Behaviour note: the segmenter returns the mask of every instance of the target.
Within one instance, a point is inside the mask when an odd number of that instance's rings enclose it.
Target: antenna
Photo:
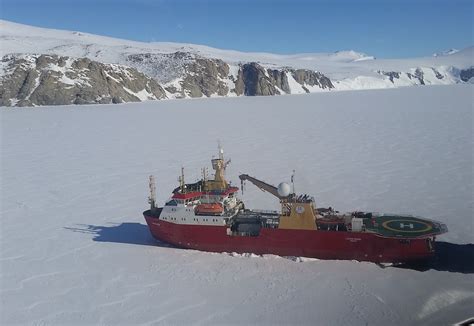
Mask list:
[[[291,180],[293,191],[294,196],[296,194],[295,190],[294,179],[295,174],[295,170],[291,171],[293,172],[291,176]]]
[[[224,168],[225,170],[230,163],[231,163],[231,159],[227,160],[224,164]]]
[[[156,191],[155,180],[153,175],[150,175],[149,178],[149,186],[150,194],[148,198],[148,202],[150,205],[150,209],[151,211],[155,210],[156,206],[155,207],[156,199]]]
[[[218,147],[219,155],[219,159],[224,160],[224,152],[220,142],[220,140],[218,140]]]
[[[185,190],[185,186],[184,171],[184,167],[181,167],[181,171],[180,182],[181,191],[183,194]]]

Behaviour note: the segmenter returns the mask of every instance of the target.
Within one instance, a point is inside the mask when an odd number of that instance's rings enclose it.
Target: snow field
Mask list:
[[[382,268],[370,263],[209,253],[171,248],[157,243],[151,238],[141,213],[146,207],[148,175],[155,174],[157,182],[158,203],[163,203],[176,185],[181,166],[185,167],[186,181],[198,179],[201,167],[210,166],[210,158],[217,153],[217,139],[223,144],[226,157],[232,158],[227,177],[239,186],[237,174],[247,173],[273,184],[289,180],[292,169],[296,170],[296,191],[314,195],[318,206],[331,206],[341,210],[367,210],[413,214],[446,222],[450,231],[438,240],[461,244],[472,243],[473,189],[472,84],[355,92],[324,93],[292,96],[200,99],[73,107],[50,107],[1,110],[0,324],[20,324],[71,325],[244,324],[377,325],[448,324],[471,317],[474,302],[473,275],[435,270],[420,272],[408,269]],[[247,184],[242,197],[250,208],[277,209],[279,203],[271,196]]]

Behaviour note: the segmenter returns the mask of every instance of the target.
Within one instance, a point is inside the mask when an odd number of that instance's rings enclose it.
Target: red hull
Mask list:
[[[368,261],[380,263],[396,263],[429,258],[434,255],[431,243],[431,238],[399,239],[382,237],[372,233],[336,231],[299,230],[262,228],[258,236],[235,236],[227,235],[227,226],[206,226],[175,224],[144,214],[152,235],[159,240],[183,248],[214,252],[228,252],[266,254],[273,254],[283,256],[295,256],[310,257],[322,259],[338,259]]]

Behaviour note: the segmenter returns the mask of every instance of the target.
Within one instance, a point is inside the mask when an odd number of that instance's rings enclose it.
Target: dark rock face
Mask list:
[[[111,64],[104,64],[85,58],[78,59],[53,55],[7,55],[2,58],[2,62],[7,65],[7,71],[0,80],[0,106],[22,106],[111,103],[139,101],[145,97],[149,99],[161,99],[166,97],[164,91],[157,82],[132,68]]]
[[[280,94],[280,92],[276,89],[272,79],[266,75],[265,69],[258,64],[254,62],[242,65],[239,74],[238,79],[242,80],[241,84],[243,84],[243,89],[238,92],[236,87],[236,93],[240,96],[242,90],[244,95],[249,96],[254,96],[258,95],[263,96]]]
[[[400,77],[400,72],[393,72],[395,71],[388,72],[382,71],[378,71],[378,73],[389,77],[389,79],[393,84],[394,80],[395,79],[399,79]]]
[[[469,67],[471,68],[461,70],[460,73],[460,77],[462,81],[467,82],[472,78],[474,77],[474,67]]]
[[[256,62],[241,65],[235,85],[237,85],[233,91],[238,95],[256,96],[279,95],[281,94],[280,90],[290,95],[291,91],[288,81],[287,73],[290,73],[297,82],[302,85],[302,87],[306,92],[310,91],[303,85],[318,86],[323,89],[329,89],[334,87],[329,78],[318,72],[301,69],[296,70],[285,68],[280,70],[276,69],[265,69]]]
[[[310,86],[318,86],[322,89],[329,89],[334,88],[334,86],[329,78],[319,72],[310,70],[302,69],[298,69],[296,70],[292,70],[292,75],[296,82],[302,85],[306,84]],[[306,89],[307,93],[309,91]]]
[[[151,53],[129,55],[126,59],[127,63],[144,73],[153,78],[158,82],[164,84],[179,80],[180,89],[173,85],[165,86],[166,90],[178,97],[185,97],[186,95],[192,97],[198,97],[215,95],[224,96],[228,94],[229,88],[223,80],[227,78],[229,73],[229,66],[223,61],[219,59],[204,58],[193,54],[179,51],[171,54],[149,54]]]
[[[178,78],[182,77],[185,73],[185,65],[192,62],[194,60],[194,56],[189,53],[180,51],[173,53],[166,53],[162,54],[156,53],[142,53],[129,55],[125,58],[127,65],[134,68],[148,76],[154,79],[158,82],[164,84],[168,83]]]
[[[432,68],[433,71],[437,79],[441,79],[440,80],[444,78],[444,77],[439,71],[434,68]]]
[[[291,92],[288,82],[288,79],[285,70],[267,69],[267,72],[273,84],[274,85],[289,95]]]
[[[424,75],[422,70],[419,68],[418,68],[415,70],[414,77],[418,79],[421,85],[425,85],[424,79]]]
[[[203,95],[209,97],[214,94],[220,96],[224,96],[228,94],[229,90],[228,86],[221,80],[227,78],[229,71],[229,66],[221,60],[217,59],[202,59],[198,58],[194,62],[186,64],[185,67],[186,74],[181,84],[183,93],[187,93],[190,97],[202,97]]]

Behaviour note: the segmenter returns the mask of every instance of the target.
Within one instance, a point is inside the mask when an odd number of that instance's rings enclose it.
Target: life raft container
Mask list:
[[[323,218],[317,219],[317,226],[319,230],[343,231],[347,231],[347,227],[346,227],[344,219],[340,218],[328,218],[327,217]]]
[[[222,214],[224,210],[222,204],[218,203],[204,203],[206,204],[201,204],[196,207],[195,210],[195,214],[198,215],[220,215]]]

